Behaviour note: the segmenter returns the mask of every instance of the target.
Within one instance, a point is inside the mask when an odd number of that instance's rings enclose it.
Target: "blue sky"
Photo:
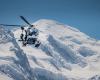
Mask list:
[[[23,15],[23,16],[27,17],[27,19],[31,22],[33,22],[39,19],[45,18],[46,19],[53,19],[58,21],[69,25],[77,28],[81,31],[87,34],[92,37],[100,40],[100,0],[0,0],[0,23],[15,24],[25,24],[19,17],[19,15]]]

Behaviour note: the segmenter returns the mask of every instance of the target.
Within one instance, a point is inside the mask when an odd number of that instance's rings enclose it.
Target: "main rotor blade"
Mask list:
[[[4,24],[0,24],[0,25],[5,26],[15,26],[26,27],[23,25],[12,25]]]
[[[28,25],[33,26],[22,16],[20,16],[21,19],[24,20],[24,23],[25,21]]]

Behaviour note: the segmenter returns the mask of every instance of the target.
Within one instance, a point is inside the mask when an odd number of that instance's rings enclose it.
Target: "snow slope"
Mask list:
[[[42,44],[41,45],[39,48],[35,48],[34,45],[28,45],[25,47],[22,46],[21,42],[18,41],[21,32],[20,28],[13,29],[12,31],[9,31],[5,29],[2,27],[0,27],[0,80],[100,80],[100,41],[98,41],[92,38],[81,32],[77,29],[63,24],[56,21],[50,20],[43,19],[39,20],[32,24],[36,25],[36,28],[39,29],[39,35],[38,37]]]

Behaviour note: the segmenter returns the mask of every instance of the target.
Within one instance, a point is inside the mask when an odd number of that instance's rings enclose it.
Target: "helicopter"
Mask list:
[[[38,28],[37,30],[35,27],[35,25],[30,24],[26,19],[25,17],[21,16],[19,17],[28,25],[12,25],[4,24],[0,24],[2,26],[17,26],[18,27],[19,26],[21,28],[22,32],[20,35],[20,40],[17,41],[22,41],[23,46],[26,46],[27,44],[32,45],[30,44],[34,44],[34,46],[38,48],[39,47],[41,43],[37,38],[37,37],[39,34]],[[28,26],[27,30],[26,31],[25,27]],[[25,34],[22,33],[25,32]],[[34,36],[36,37],[33,37]]]

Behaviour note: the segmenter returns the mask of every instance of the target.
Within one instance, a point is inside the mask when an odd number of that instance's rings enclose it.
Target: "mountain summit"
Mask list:
[[[39,34],[38,38],[41,43],[40,47],[39,48],[35,48],[34,45],[28,45],[24,47],[22,45],[20,41],[18,41],[20,37],[21,32],[20,28],[17,28],[10,31],[2,27],[0,27],[0,80],[100,80],[100,41],[98,41],[81,32],[77,29],[63,24],[56,21],[52,20],[41,19],[32,24],[39,30]]]

